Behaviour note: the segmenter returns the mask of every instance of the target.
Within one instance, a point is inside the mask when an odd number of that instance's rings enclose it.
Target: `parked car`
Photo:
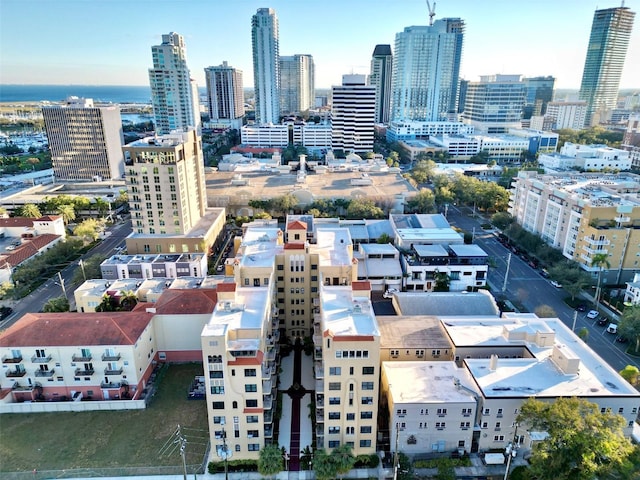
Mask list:
[[[603,326],[610,322],[609,321],[606,317],[600,317],[597,322],[599,324],[597,325]]]
[[[540,275],[544,278],[548,278],[549,276],[549,274],[547,270],[543,268],[543,269],[540,270]]]
[[[562,285],[558,282],[554,280],[551,280],[550,282],[552,286],[556,287],[557,288],[562,288]]]
[[[393,295],[399,293],[399,290],[395,288],[390,288],[386,290],[383,295],[383,298],[388,299],[393,298]]]
[[[599,313],[597,310],[591,310],[587,313],[586,317],[590,319],[594,319],[598,317]]]
[[[10,307],[9,307],[4,306],[0,307],[0,320],[3,320],[9,316],[13,313],[13,309]]]
[[[586,310],[586,305],[582,304],[579,304],[576,308],[577,311],[581,312],[585,312]]]
[[[623,343],[627,343],[629,339],[623,336],[618,336],[616,340],[616,342]]]
[[[606,330],[608,333],[613,334],[617,334],[617,324],[613,323],[610,323]]]

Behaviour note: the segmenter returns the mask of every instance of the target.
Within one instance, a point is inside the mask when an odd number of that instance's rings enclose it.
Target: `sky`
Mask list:
[[[251,18],[258,8],[275,8],[279,21],[280,55],[312,54],[316,68],[316,88],[328,88],[341,83],[342,74],[369,73],[371,55],[376,44],[394,44],[395,34],[412,25],[428,25],[428,8],[425,0],[42,0],[0,0],[0,84],[125,85],[148,85],[148,69],[152,64],[150,47],[161,43],[161,35],[173,31],[185,36],[188,65],[198,84],[204,86],[204,68],[224,62],[243,71],[244,87],[253,87],[251,40]],[[595,9],[620,6],[621,1],[607,0],[438,0],[435,18],[460,17],[466,22],[461,77],[475,82],[480,75],[501,73],[556,77],[556,88],[579,88],[593,16]],[[626,0],[625,4],[637,13],[620,88],[640,88],[640,0]]]

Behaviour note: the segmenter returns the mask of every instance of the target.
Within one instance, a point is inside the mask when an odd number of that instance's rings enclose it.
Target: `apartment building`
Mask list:
[[[121,179],[124,173],[124,160],[121,148],[124,142],[120,110],[118,106],[95,107],[92,99],[69,97],[63,106],[47,106],[42,108],[43,117],[52,159],[54,177],[59,181],[83,181],[88,182],[117,179]]]
[[[239,129],[242,125],[242,120],[244,112],[243,72],[240,70],[228,65],[226,60],[220,66],[211,66],[204,69],[206,79],[208,111],[211,123],[227,125],[231,128]]]
[[[280,86],[280,110],[282,114],[294,114],[307,111],[312,108],[315,97],[315,67],[312,55],[306,54],[297,54],[289,56],[280,56],[278,60],[279,62]]]
[[[587,102],[582,101],[578,102],[548,102],[547,107],[546,116],[551,117],[552,121],[552,129],[569,129],[580,130],[584,128],[587,111]]]
[[[376,453],[376,442],[380,365],[380,333],[370,299],[370,287],[367,282],[355,282],[349,286],[330,286],[322,285],[319,300],[320,311],[314,318],[314,366],[316,381],[316,447],[331,449],[344,444],[352,445],[354,455]]]
[[[301,145],[308,148],[318,148],[331,149],[331,135],[332,129],[330,124],[307,124],[303,122],[287,122],[282,124],[245,125],[241,129],[241,141],[243,145],[248,145],[256,147],[285,147],[290,144],[294,144]]]
[[[602,282],[618,284],[631,280],[640,263],[638,259],[640,239],[640,204],[636,196],[640,190],[640,177],[633,174],[568,173],[550,174],[527,173],[521,172],[513,183],[509,211],[523,228],[538,235],[550,245],[561,250],[564,256],[577,262],[585,271],[590,272],[595,280],[600,269],[591,265],[594,255],[607,254],[610,268],[603,271]]]
[[[332,87],[332,109],[331,114],[332,136],[332,148],[355,153],[373,151],[376,92],[375,87],[366,85],[366,75],[342,75],[342,85]]]
[[[376,98],[375,123],[388,123],[390,115],[392,76],[393,58],[391,45],[385,44],[380,44],[375,46],[372,56],[370,68],[369,84],[376,88]]]
[[[101,276],[105,280],[124,279],[168,278],[185,277],[204,277],[207,273],[207,255],[202,253],[174,254],[150,255],[114,255],[102,262],[100,266]]]
[[[629,157],[633,168],[640,168],[640,114],[632,114],[629,118],[621,147],[629,153]]]
[[[400,252],[391,244],[365,243],[359,243],[354,256],[358,261],[358,281],[368,281],[371,285],[373,291],[384,291],[390,288],[402,289],[403,272],[401,267]]]
[[[452,136],[459,135],[472,135],[474,132],[474,127],[460,122],[434,121],[399,121],[391,121],[386,131],[386,137],[388,142],[421,139],[428,139],[434,136],[439,136],[448,135]]]

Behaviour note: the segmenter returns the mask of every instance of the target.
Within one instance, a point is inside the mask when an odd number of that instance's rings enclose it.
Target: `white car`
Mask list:
[[[590,319],[594,319],[598,317],[599,313],[597,310],[591,310],[587,313],[586,317]]]
[[[390,288],[386,290],[383,295],[383,298],[388,299],[393,298],[393,295],[400,292],[399,291],[399,290],[395,288]]]
[[[550,282],[552,286],[556,287],[557,288],[562,288],[562,285],[558,282],[554,280],[551,280]]]
[[[613,334],[617,334],[617,328],[618,328],[617,324],[613,323],[610,323],[606,330],[608,333]]]

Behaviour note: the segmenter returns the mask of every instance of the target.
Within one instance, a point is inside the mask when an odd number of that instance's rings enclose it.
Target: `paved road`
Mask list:
[[[63,296],[63,291],[57,275],[48,280],[26,297],[22,299],[13,307],[14,311],[12,315],[0,323],[0,328],[4,329],[10,326],[23,316],[25,313],[41,311],[44,305],[49,299]],[[99,244],[86,253],[82,258],[85,259],[97,254],[111,255],[116,247],[124,245],[125,239],[131,232],[131,220],[117,224],[108,229],[105,239]],[[77,260],[65,268],[60,272],[65,283],[67,297],[71,304],[71,309],[75,308],[75,304],[73,296],[74,286],[70,283],[76,269],[80,268]]]
[[[475,227],[474,242],[483,248],[496,264],[489,269],[488,281],[495,296],[501,297],[509,254],[510,256],[510,266],[504,298],[517,300],[531,312],[543,305],[548,305],[569,328],[573,328],[574,312],[563,300],[569,295],[563,290],[552,286],[549,281],[541,276],[538,271],[532,268],[524,261],[501,244],[494,233],[485,231],[479,226],[486,221],[480,217],[474,218],[450,205],[447,218],[451,224],[466,231],[473,232]],[[618,371],[630,364],[640,368],[640,359],[629,356],[625,352],[627,345],[616,342],[616,336],[606,332],[606,326],[598,326],[596,320],[586,319],[586,312],[578,312],[575,327],[576,332],[585,326],[589,332],[587,344],[611,366]],[[591,307],[590,303],[585,301],[586,306]]]

